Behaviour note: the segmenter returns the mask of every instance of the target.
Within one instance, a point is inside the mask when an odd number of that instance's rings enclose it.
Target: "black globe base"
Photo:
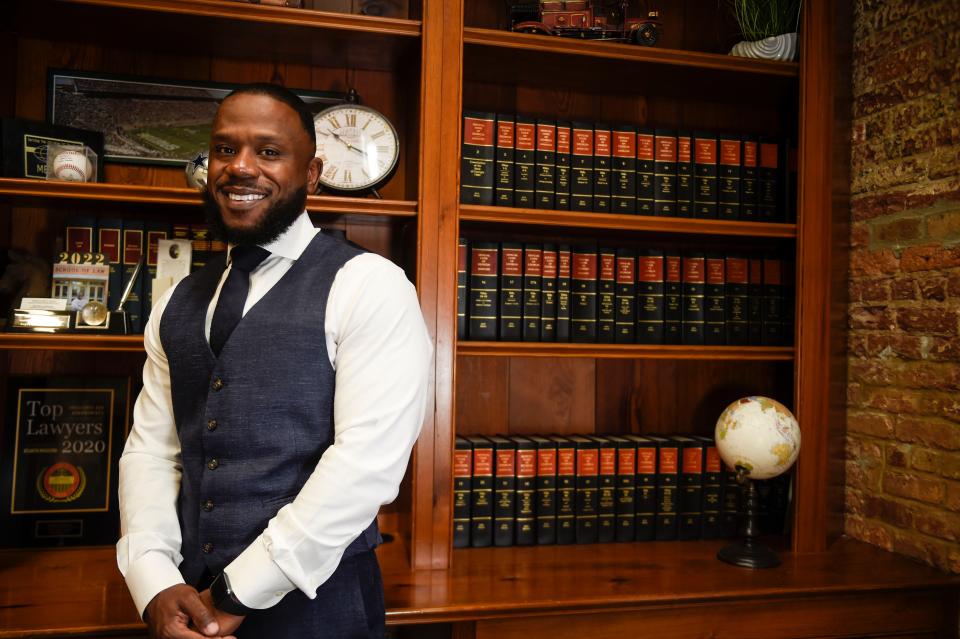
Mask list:
[[[754,542],[750,537],[742,542],[729,544],[717,552],[717,558],[727,563],[742,567],[754,569],[772,568],[778,566],[781,562],[776,552],[766,546]]]

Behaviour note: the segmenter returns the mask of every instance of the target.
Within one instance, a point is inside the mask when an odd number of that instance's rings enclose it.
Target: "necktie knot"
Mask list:
[[[245,273],[249,273],[253,270],[270,255],[270,252],[258,246],[237,245],[231,251],[231,265],[233,269],[237,269]]]

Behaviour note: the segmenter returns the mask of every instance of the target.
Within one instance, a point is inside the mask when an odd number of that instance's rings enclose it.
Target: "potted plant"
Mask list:
[[[736,56],[777,60],[795,60],[797,52],[797,32],[799,27],[801,0],[729,0],[731,9],[738,24],[744,41],[738,42],[731,50],[730,54]]]

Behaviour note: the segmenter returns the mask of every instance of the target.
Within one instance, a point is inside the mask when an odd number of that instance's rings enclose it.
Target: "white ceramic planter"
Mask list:
[[[751,58],[758,58],[774,60],[789,61],[796,59],[798,34],[794,32],[766,38],[762,40],[750,42],[738,42],[731,50],[730,55]]]

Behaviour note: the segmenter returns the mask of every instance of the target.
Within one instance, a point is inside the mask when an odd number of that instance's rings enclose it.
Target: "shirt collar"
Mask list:
[[[297,260],[313,239],[317,231],[310,219],[308,214],[305,210],[295,220],[281,235],[271,242],[260,246],[274,255],[293,260]],[[235,245],[231,244],[228,249],[232,250]]]

